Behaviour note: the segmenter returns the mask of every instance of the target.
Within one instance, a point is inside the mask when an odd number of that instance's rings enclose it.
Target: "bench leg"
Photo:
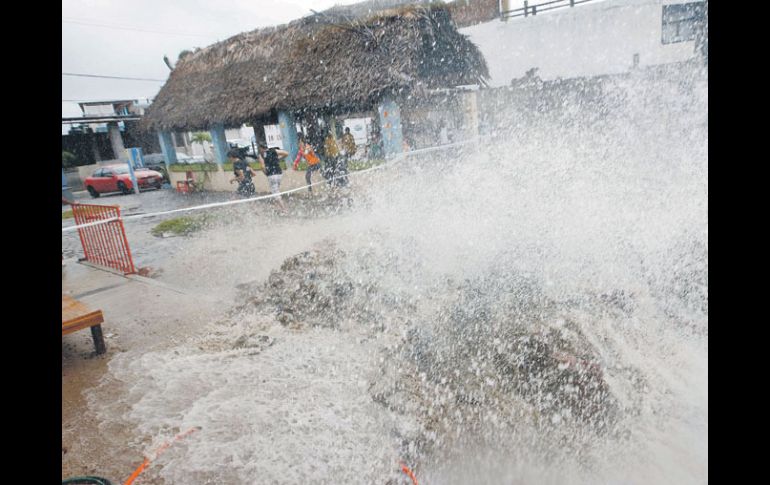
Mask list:
[[[106,351],[106,347],[103,336],[101,325],[95,325],[90,327],[97,355],[104,353]]]

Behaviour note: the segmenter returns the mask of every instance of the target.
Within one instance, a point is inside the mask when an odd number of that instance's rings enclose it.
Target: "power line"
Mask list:
[[[88,77],[95,78],[118,79],[123,80],[153,81],[164,82],[167,80],[163,79],[138,78],[129,77],[111,76],[76,73],[64,73],[63,71],[62,75],[65,76]]]
[[[150,33],[170,35],[189,36],[211,38],[218,38],[219,36],[215,34],[202,34],[178,32],[154,30],[135,27],[120,26],[104,24],[76,19],[64,19],[63,17],[62,22],[82,25],[98,27],[116,30],[121,30],[136,31]]]

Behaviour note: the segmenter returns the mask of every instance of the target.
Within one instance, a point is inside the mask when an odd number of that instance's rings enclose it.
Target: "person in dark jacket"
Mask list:
[[[349,182],[347,177],[348,173],[348,168],[349,162],[356,153],[356,143],[349,127],[345,127],[345,133],[342,137],[341,142],[341,153],[340,162],[338,165],[338,173],[340,177],[339,182],[339,186],[347,186]]]
[[[337,179],[339,172],[339,161],[340,151],[335,137],[332,131],[328,130],[324,139],[324,153],[325,155],[323,176],[326,178],[330,186],[339,186],[339,179]]]
[[[237,149],[232,149],[227,154],[229,162],[233,163],[234,178],[230,180],[231,184],[237,181],[239,184],[237,190],[238,195],[245,197],[252,197],[256,192],[252,177],[258,173],[252,168],[248,164],[243,157],[242,152]]]
[[[260,161],[262,169],[267,177],[271,193],[277,195],[280,191],[280,183],[282,176],[282,170],[280,164],[280,159],[287,157],[290,153],[276,148],[269,148],[264,143],[260,143],[258,148]],[[275,198],[281,210],[286,209],[280,196]]]

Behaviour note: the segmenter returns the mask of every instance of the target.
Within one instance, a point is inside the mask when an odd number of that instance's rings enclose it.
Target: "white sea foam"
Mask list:
[[[421,483],[706,483],[708,468],[708,316],[707,312],[708,238],[707,82],[699,73],[686,78],[629,79],[608,84],[602,117],[581,106],[531,117],[526,125],[517,125],[515,108],[500,102],[498,124],[477,146],[412,158],[394,168],[356,179],[356,205],[337,214],[281,220],[254,215],[254,225],[215,227],[189,243],[187,255],[169,255],[167,275],[183,274],[181,260],[193,254],[199,272],[185,283],[209,292],[224,292],[238,282],[261,281],[287,257],[304,250],[339,249],[329,282],[351,282],[352,307],[366,306],[371,321],[359,321],[361,313],[341,313],[329,328],[287,327],[278,322],[268,303],[213,324],[208,333],[179,346],[148,353],[136,348],[113,358],[109,378],[123,381],[129,390],[119,397],[127,412],[107,406],[99,418],[136,427],[137,436],[158,436],[201,425],[202,431],[169,449],[159,461],[157,473],[171,483],[383,483],[400,473],[395,463],[406,454],[422,459],[417,469]],[[502,273],[528,278],[553,302],[576,302],[570,314],[599,360],[610,391],[619,404],[619,436],[587,435],[584,453],[557,446],[524,425],[512,440],[520,448],[462,449],[465,458],[452,465],[436,461],[403,438],[417,435],[421,425],[418,409],[390,410],[373,401],[368,390],[381,367],[394,365],[384,351],[402,342],[407,328],[427,327],[456,303],[455,295],[442,294],[449,279],[459,283],[487,278],[501,287],[512,281]],[[621,294],[625,311],[611,314],[593,302]],[[90,393],[95,399],[110,387],[106,384]],[[551,422],[557,428],[568,416],[557,415]],[[228,252],[221,257],[205,257],[213,250]],[[388,301],[407,301],[411,306],[388,305]],[[239,256],[258,253],[260,262]],[[451,448],[451,438],[438,441]]]

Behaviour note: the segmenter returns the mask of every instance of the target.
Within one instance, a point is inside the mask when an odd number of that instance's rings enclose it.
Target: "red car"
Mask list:
[[[89,177],[85,179],[85,186],[92,197],[97,198],[101,193],[116,192],[121,192],[125,194],[133,192],[133,185],[127,165],[110,165],[98,169]],[[134,171],[140,190],[150,188],[160,189],[162,185],[162,174],[156,171],[143,168],[139,168]]]

